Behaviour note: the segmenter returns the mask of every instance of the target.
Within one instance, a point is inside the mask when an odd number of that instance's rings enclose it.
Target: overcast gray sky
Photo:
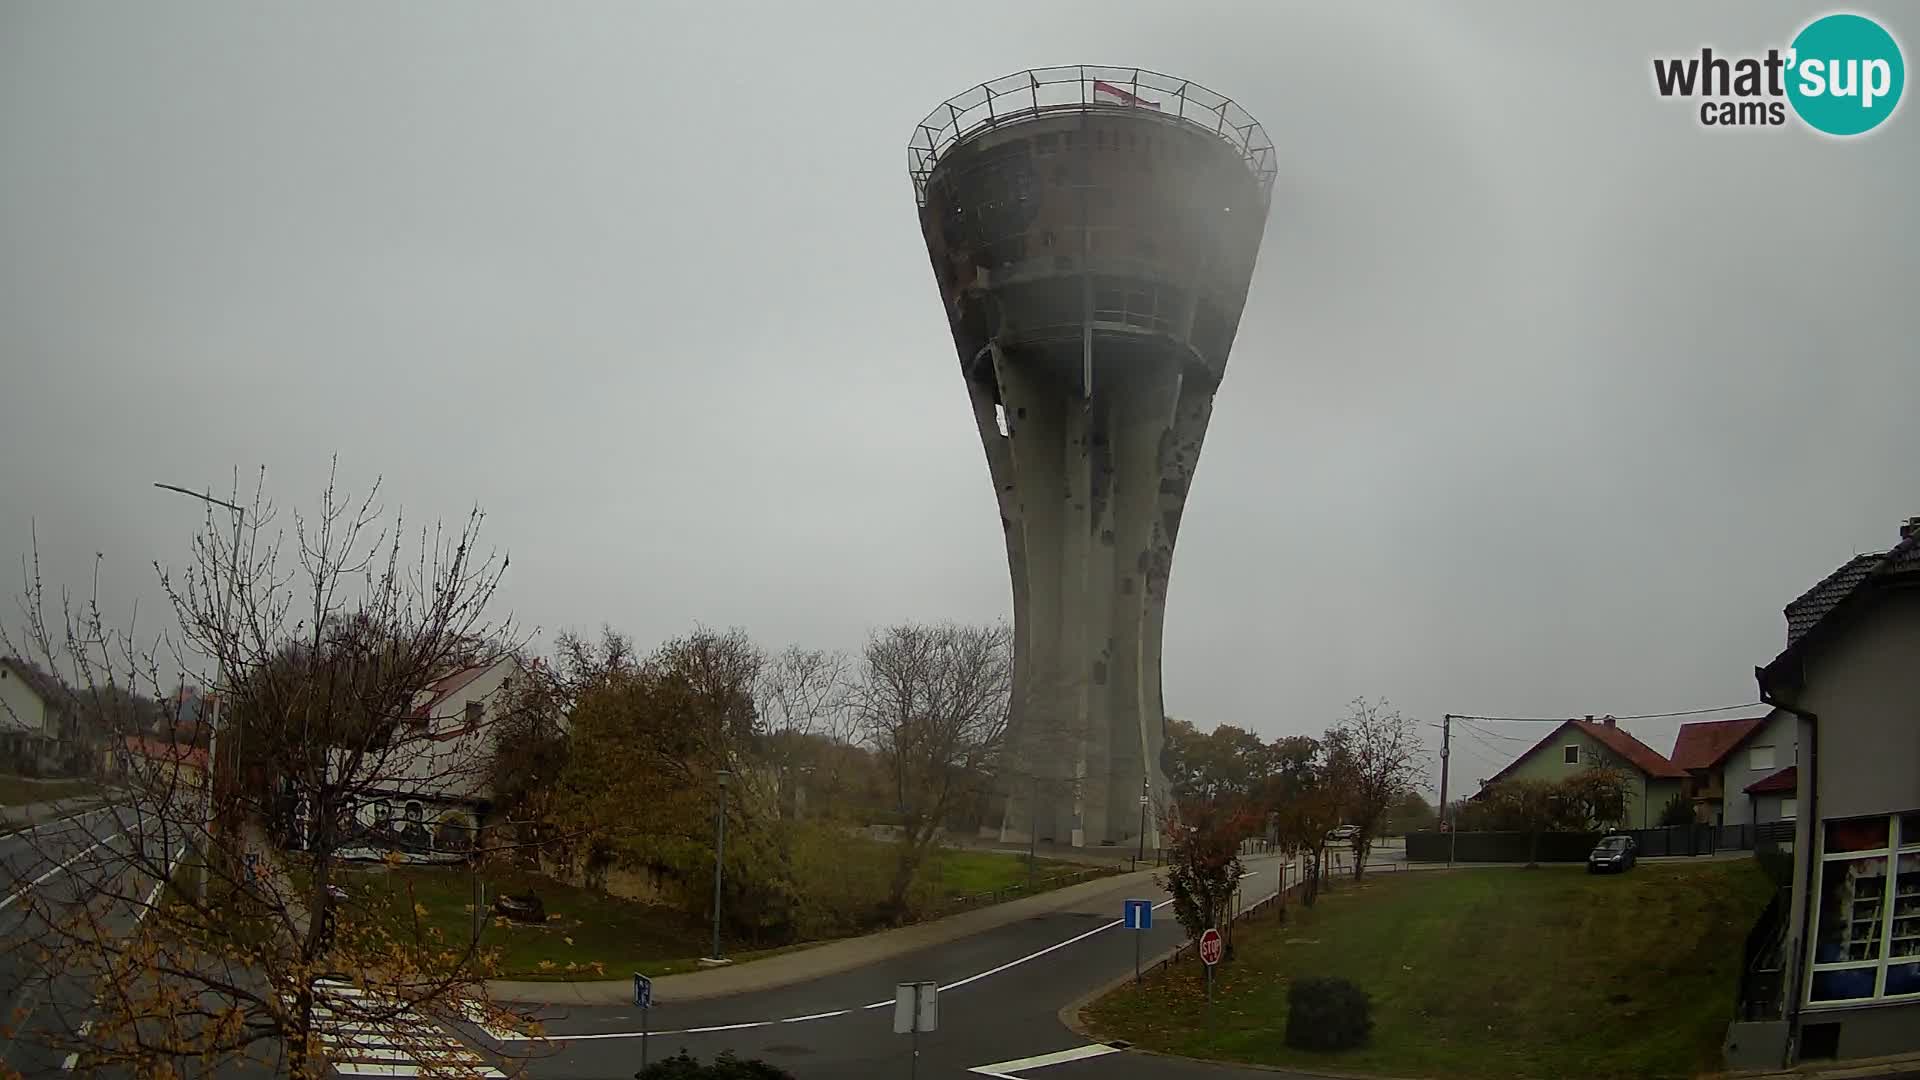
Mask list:
[[[889,620],[1000,618],[1011,604],[994,500],[914,214],[903,149],[915,122],[941,100],[986,78],[1052,63],[1137,64],[1191,78],[1240,100],[1280,145],[1280,174],[1261,260],[1182,529],[1167,618],[1165,690],[1170,713],[1274,734],[1320,731],[1357,695],[1386,696],[1410,713],[1634,713],[1753,700],[1752,670],[1783,644],[1782,605],[1851,554],[1892,544],[1899,519],[1920,512],[1916,274],[1920,124],[1913,102],[1867,139],[1827,141],[1796,127],[1716,131],[1651,91],[1651,56],[1782,47],[1819,6],[1755,3],[1696,5],[1058,3],[121,5],[0,1],[0,557],[16,566],[36,521],[51,577],[77,582],[100,550],[109,603],[154,602],[150,560],[181,561],[198,513],[154,480],[202,487],[264,464],[280,502],[310,504],[332,453],[355,489],[379,475],[410,516],[456,515],[477,500],[513,561],[503,601],[545,631],[611,622],[647,645],[701,624],[746,626],[762,643],[849,647]],[[1920,11],[1887,3],[1856,6],[1904,36],[1913,67]],[[1457,777],[1489,776],[1511,743],[1464,746]],[[1667,751],[1672,722],[1629,727]]]

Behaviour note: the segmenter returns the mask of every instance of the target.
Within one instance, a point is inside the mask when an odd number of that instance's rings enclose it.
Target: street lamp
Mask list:
[[[721,917],[724,856],[726,790],[730,774],[727,770],[720,770],[715,773],[717,784],[716,835],[716,853],[714,877],[714,904],[712,946],[711,958],[716,964],[724,961],[721,940]]]
[[[1143,775],[1143,781],[1142,792],[1139,798],[1140,812],[1139,853],[1135,863],[1144,862],[1144,844],[1147,821],[1147,814],[1150,801],[1150,778]]]
[[[237,590],[239,569],[239,552],[245,511],[243,507],[177,485],[155,482],[154,487],[192,497],[210,505],[226,508],[236,516],[227,594],[223,599],[220,628],[221,641],[216,651],[216,690],[208,717],[208,794],[203,810],[203,822],[211,839],[215,830],[213,799],[217,791],[220,713],[224,698],[229,691],[225,663],[232,597]],[[207,894],[207,874],[203,872],[200,877],[200,897],[204,901]]]

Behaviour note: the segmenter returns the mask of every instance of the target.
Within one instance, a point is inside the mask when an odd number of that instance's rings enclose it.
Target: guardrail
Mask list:
[[[1238,151],[1265,191],[1277,176],[1276,149],[1261,125],[1229,98],[1187,80],[1146,69],[1079,65],[1028,69],[982,83],[946,100],[917,125],[909,144],[909,170],[917,201],[924,206],[927,181],[941,157],[957,143],[1000,124],[1052,112],[1083,112],[1097,109],[1148,110],[1217,136]]]

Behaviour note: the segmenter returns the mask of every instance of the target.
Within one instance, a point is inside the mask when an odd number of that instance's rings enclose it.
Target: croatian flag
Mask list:
[[[1158,110],[1160,106],[1159,102],[1149,101],[1119,86],[1096,79],[1093,85],[1096,100],[1110,100],[1131,106]]]

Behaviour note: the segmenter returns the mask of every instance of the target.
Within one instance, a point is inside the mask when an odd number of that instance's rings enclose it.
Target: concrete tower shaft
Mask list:
[[[1013,584],[1015,688],[1001,836],[1085,845],[1139,843],[1143,792],[1152,802],[1145,843],[1156,845],[1166,800],[1160,642],[1173,550],[1212,404],[1243,309],[1267,214],[1274,151],[1260,127],[1228,100],[1187,82],[1131,69],[1059,68],[1025,72],[984,85],[945,104],[918,129],[911,160],[922,225],[998,498]]]

